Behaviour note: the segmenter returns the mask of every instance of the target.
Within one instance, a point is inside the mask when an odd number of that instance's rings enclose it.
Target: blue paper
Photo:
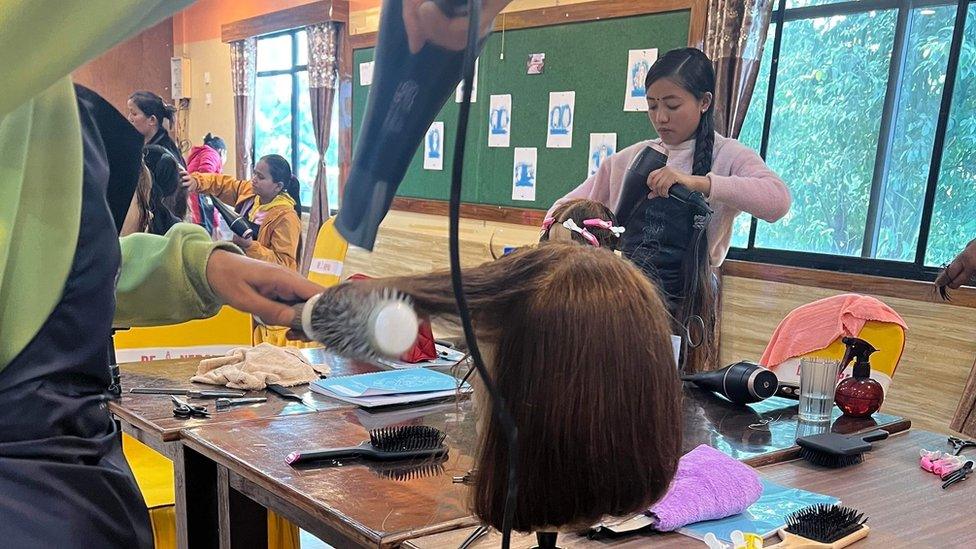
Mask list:
[[[421,393],[453,390],[457,389],[457,380],[452,376],[424,368],[387,371],[352,376],[336,377],[315,381],[314,384],[338,395],[353,397]]]
[[[679,533],[702,540],[707,533],[712,532],[721,540],[731,543],[731,534],[735,529],[746,533],[755,533],[765,538],[770,536],[785,526],[787,515],[806,507],[817,504],[838,504],[839,500],[833,497],[777,484],[761,478],[763,492],[759,500],[742,513],[721,519],[690,524],[678,530]]]

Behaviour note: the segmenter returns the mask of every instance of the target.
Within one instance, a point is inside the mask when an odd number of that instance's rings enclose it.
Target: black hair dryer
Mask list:
[[[452,51],[428,42],[416,53],[410,53],[401,0],[384,0],[380,16],[379,37],[375,51],[374,74],[367,101],[366,110],[357,139],[354,156],[342,199],[342,205],[335,222],[336,230],[351,244],[372,251],[379,225],[389,210],[396,191],[427,130],[461,79],[464,51]],[[452,14],[467,4],[467,0],[434,0],[444,14]],[[478,46],[479,52],[486,40],[480,40]]]
[[[694,383],[700,387],[720,394],[732,402],[742,404],[759,402],[774,395],[778,387],[778,379],[775,373],[756,364],[742,361],[732,364],[720,370],[696,374],[682,375],[680,380]]]
[[[647,180],[651,173],[666,166],[668,158],[665,154],[651,146],[647,146],[635,156],[625,173],[617,212],[615,214],[620,225],[625,226],[636,209],[648,195],[650,191],[647,185]],[[711,214],[712,212],[702,193],[692,190],[682,184],[673,184],[669,190],[669,197],[677,200],[692,207],[699,215]]]

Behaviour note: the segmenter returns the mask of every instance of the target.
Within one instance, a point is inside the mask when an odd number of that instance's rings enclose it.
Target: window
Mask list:
[[[735,226],[730,257],[912,278],[930,278],[938,266],[950,259],[976,234],[976,170],[970,161],[976,146],[976,13],[969,4],[956,77],[937,179],[930,177],[950,54],[950,44],[957,18],[957,2],[945,0],[863,0],[855,3],[826,0],[780,0],[771,26],[755,90],[740,138],[747,145],[761,151],[769,166],[783,177],[793,194],[793,205],[788,216],[773,225],[740,217]],[[930,220],[923,220],[928,186],[936,185]],[[928,239],[920,243],[922,224],[927,224]],[[775,75],[770,74],[774,56],[778,54]]]
[[[307,210],[311,206],[313,186],[320,157],[317,151],[311,114],[311,102],[308,89],[308,60],[307,33],[303,30],[293,30],[260,38],[257,43],[257,65],[254,150],[255,161],[266,154],[279,154],[289,161],[300,183],[302,207]],[[330,132],[330,143],[325,155],[326,184],[330,209],[338,207],[338,107],[336,93]]]

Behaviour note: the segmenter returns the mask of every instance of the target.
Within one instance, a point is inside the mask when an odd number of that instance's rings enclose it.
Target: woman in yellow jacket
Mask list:
[[[236,210],[248,220],[254,233],[252,238],[243,238],[235,235],[233,241],[250,257],[278,264],[297,271],[301,236],[301,208],[298,179],[293,175],[290,164],[280,155],[273,154],[262,157],[255,166],[251,181],[238,180],[230,176],[220,174],[192,173],[188,185],[189,191],[209,194],[228,204],[233,204]]]

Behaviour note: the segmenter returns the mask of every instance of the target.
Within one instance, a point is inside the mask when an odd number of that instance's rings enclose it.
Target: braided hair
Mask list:
[[[700,337],[701,345],[694,349],[690,348],[685,358],[687,371],[695,372],[714,368],[717,364],[717,346],[715,341],[716,293],[710,261],[706,227],[707,218],[695,219],[693,235],[682,262],[682,276],[684,280],[684,298],[678,310],[678,323],[686,323],[695,316],[701,318],[704,330]],[[702,51],[695,48],[680,48],[668,52],[657,60],[648,71],[645,81],[645,90],[659,79],[667,78],[701,101],[709,94],[714,98],[715,88],[715,76],[712,62]],[[692,175],[705,176],[712,170],[715,128],[713,100],[702,114],[694,135],[695,145],[693,158]]]

